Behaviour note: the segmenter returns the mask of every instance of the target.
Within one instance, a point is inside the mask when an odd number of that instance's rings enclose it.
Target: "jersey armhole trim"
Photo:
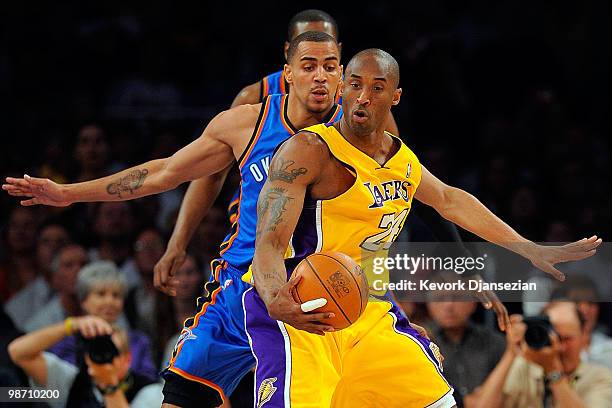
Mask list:
[[[251,136],[241,156],[237,161],[239,168],[241,168],[246,161],[257,139],[259,138],[269,110],[270,99],[269,96],[265,96],[261,106],[258,118],[255,125]]]

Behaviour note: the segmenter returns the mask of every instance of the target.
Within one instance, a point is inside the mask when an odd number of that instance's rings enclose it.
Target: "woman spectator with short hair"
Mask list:
[[[76,286],[76,291],[84,313],[88,315],[100,317],[111,324],[121,323],[125,296],[127,289],[125,278],[113,263],[109,261],[96,261],[85,266],[79,271]],[[129,344],[132,357],[131,370],[153,379],[157,379],[157,372],[152,360],[150,341],[145,334],[136,330],[128,329]],[[48,350],[61,358],[73,364],[77,363],[78,350],[80,347],[75,336],[68,336],[53,346]]]

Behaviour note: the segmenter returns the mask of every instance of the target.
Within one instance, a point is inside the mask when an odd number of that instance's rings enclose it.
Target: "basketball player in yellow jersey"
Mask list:
[[[372,49],[358,53],[347,65],[343,90],[344,119],[332,126],[318,125],[305,129],[283,144],[273,158],[268,179],[259,196],[257,237],[253,268],[255,287],[244,293],[245,323],[252,350],[257,360],[256,382],[258,406],[271,407],[453,407],[452,387],[443,378],[435,346],[409,329],[408,323],[388,302],[370,301],[358,321],[347,329],[335,332],[333,328],[303,312],[290,293],[300,278],[287,279],[296,263],[309,253],[324,250],[345,252],[360,262],[365,256],[361,251],[393,240],[401,229],[414,198],[434,207],[441,215],[486,240],[501,245],[529,259],[535,266],[559,279],[564,275],[553,266],[557,263],[592,256],[601,241],[596,236],[563,246],[541,246],[525,239],[492,213],[470,194],[444,184],[429,172],[400,140],[384,132],[384,119],[392,106],[400,103],[399,66],[392,56],[382,50]],[[287,248],[291,250],[292,258],[283,260]]]

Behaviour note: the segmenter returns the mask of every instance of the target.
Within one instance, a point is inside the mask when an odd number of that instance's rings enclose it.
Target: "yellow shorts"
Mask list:
[[[443,377],[437,346],[418,334],[399,310],[388,301],[371,300],[359,320],[347,329],[321,336],[308,333],[269,318],[265,306],[254,289],[248,289],[243,298],[246,327],[252,350],[257,361],[255,381],[256,387],[257,407],[290,407],[295,408],[348,407],[449,408],[455,405],[452,388]]]

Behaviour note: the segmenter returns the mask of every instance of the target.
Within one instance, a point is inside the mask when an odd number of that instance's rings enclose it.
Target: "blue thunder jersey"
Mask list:
[[[288,95],[273,94],[264,98],[258,119],[251,138],[238,162],[241,177],[237,213],[229,234],[225,238],[220,248],[220,254],[230,265],[245,272],[252,261],[254,252],[257,217],[256,213],[257,201],[261,190],[267,178],[270,162],[276,147],[299,131],[291,123],[287,115]],[[342,107],[334,104],[323,123],[331,124],[342,118]]]
[[[265,77],[261,80],[260,93],[260,100],[271,94],[284,94],[288,93],[289,85],[285,80],[284,71],[280,70]]]

